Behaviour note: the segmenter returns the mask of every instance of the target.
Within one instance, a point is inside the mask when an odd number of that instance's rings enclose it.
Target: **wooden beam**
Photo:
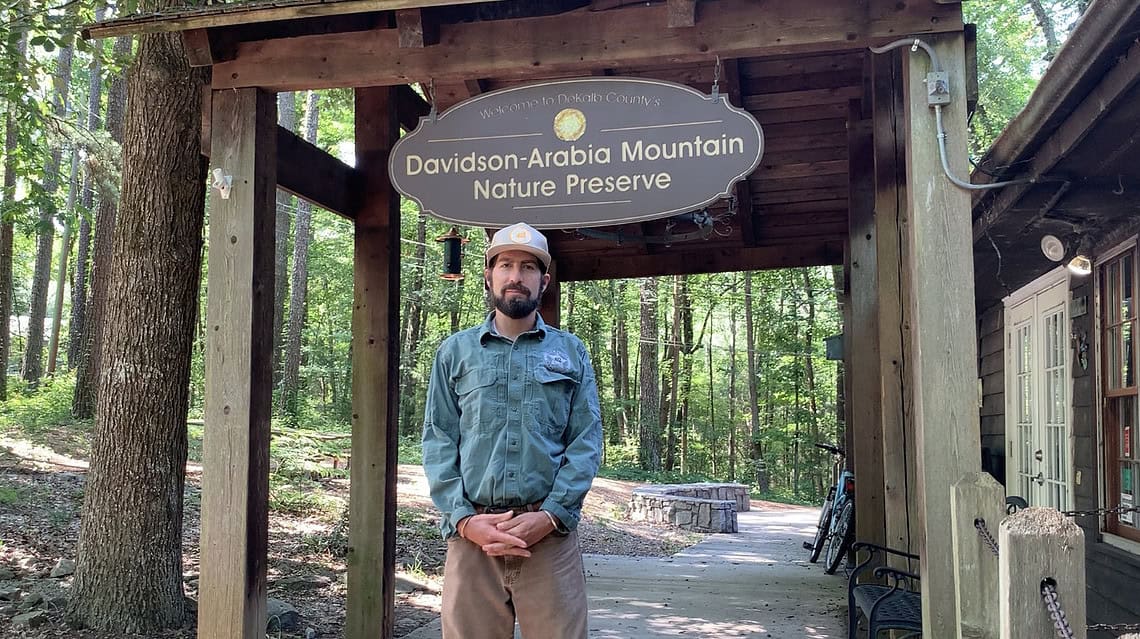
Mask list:
[[[558,259],[552,260],[552,262],[548,272],[552,275],[551,282],[541,298],[539,312],[542,317],[544,322],[556,328],[561,327],[560,313],[561,307],[561,283],[558,274]]]
[[[364,180],[358,171],[287,129],[277,125],[276,179],[278,187],[316,206],[350,219],[354,217],[359,206],[358,192]],[[212,124],[208,110],[213,91],[207,90],[208,97],[204,98],[202,131],[203,135],[203,152],[208,158],[210,147],[208,141],[211,134]],[[401,101],[400,105],[408,119],[422,107],[410,98]],[[400,89],[401,96],[410,91],[424,106],[424,101],[407,86]],[[419,116],[415,115],[416,123]]]
[[[843,260],[843,242],[839,240],[824,241],[751,248],[722,248],[682,252],[674,249],[666,260],[660,255],[631,255],[607,259],[604,255],[566,256],[558,268],[562,282],[703,273],[711,273],[838,264]]]
[[[696,0],[667,0],[668,18],[667,26],[670,28],[682,28],[695,26],[696,22]]]
[[[850,357],[844,370],[852,371],[851,394],[845,398],[851,409],[850,428],[854,435],[854,473],[858,480],[858,488],[855,492],[856,536],[858,540],[884,546],[884,472],[883,467],[881,386],[879,349],[877,240],[875,234],[874,159],[871,121],[862,119],[860,101],[852,100],[849,104],[848,136],[849,152],[849,200],[848,237],[850,260],[850,323],[844,334],[851,344]]]
[[[277,178],[279,187],[319,207],[350,219],[355,216],[359,207],[358,195],[364,179],[358,171],[279,125],[277,131]]]
[[[486,80],[480,79],[469,79],[464,81],[469,97],[474,97],[487,91],[487,84]]]
[[[418,126],[421,118],[429,115],[431,107],[423,97],[408,85],[399,85],[397,89],[397,111],[401,127],[408,132],[414,131]]]
[[[904,130],[900,54],[894,52],[874,57],[872,63],[872,114],[874,149],[875,227],[878,274],[879,346],[882,406],[884,505],[885,543],[890,547],[919,555],[922,531],[916,499],[916,468],[913,414],[906,404],[911,338],[910,323],[904,313],[903,293],[909,279],[904,271],[905,255],[905,193],[906,181],[904,151],[902,147]],[[916,566],[909,566],[904,562],[893,562],[895,567],[913,572]]]
[[[421,49],[400,49],[395,29],[307,36],[240,44],[237,59],[214,66],[214,87],[262,86],[282,90],[403,84],[425,78],[461,80],[474,77],[527,78],[582,70],[588,68],[609,68],[631,64],[708,62],[716,55],[726,58],[796,53],[824,48],[854,49],[896,38],[902,33],[915,34],[961,30],[961,12],[958,6],[871,1],[878,9],[870,16],[866,6],[820,0],[758,5],[750,0],[719,0],[716,11],[706,11],[694,28],[657,30],[645,26],[666,23],[667,5],[631,6],[604,12],[575,12],[571,29],[566,15],[441,25],[441,44]],[[803,15],[813,15],[813,21],[803,21]]]
[[[366,181],[362,204],[355,221],[352,390],[353,401],[348,570],[348,606],[345,634],[349,639],[389,638],[393,636],[394,608],[396,483],[398,439],[399,365],[398,341],[400,284],[400,198],[390,182],[387,166],[390,150],[399,138],[396,90],[391,88],[358,88],[355,102],[356,164]]]
[[[1024,175],[1040,176],[1048,173],[1079,145],[1099,123],[1113,113],[1115,108],[1140,80],[1140,40],[1132,44],[1128,51],[1094,88],[1080,104],[1035,152]],[[979,240],[998,218],[1007,212],[1033,186],[1030,182],[1003,187],[972,226],[974,242]],[[991,177],[978,181],[992,181]]]
[[[921,560],[923,627],[924,636],[942,636],[947,628],[954,628],[958,616],[955,605],[956,581],[952,552],[950,488],[967,473],[980,472],[979,414],[976,406],[977,348],[974,308],[974,284],[969,192],[955,186],[943,175],[933,115],[926,103],[925,79],[930,63],[924,51],[906,53],[903,72],[907,113],[907,216],[911,222],[909,230],[910,253],[907,266],[913,277],[913,289],[907,303],[912,306],[916,337],[910,388],[915,395],[919,495],[924,509],[925,547]],[[942,112],[950,167],[956,175],[966,175],[967,137],[965,94],[959,90]],[[936,51],[952,81],[959,85],[964,75],[964,35],[960,33],[924,37]]]
[[[181,32],[184,48],[191,67],[210,66],[220,61],[232,60],[236,54],[236,46],[234,42],[219,32],[202,29],[194,29]]]
[[[248,639],[265,637],[268,528],[268,468],[272,388],[272,335],[274,263],[276,96],[256,89],[216,92],[212,99],[213,129],[211,164],[233,178],[228,199],[214,193],[210,198],[208,273],[205,431],[203,445],[201,563],[198,638],[225,637]]]
[[[235,4],[214,4],[195,9],[150,13],[85,25],[80,31],[85,39],[99,39],[124,35],[163,32],[175,32],[195,29],[306,18],[446,5],[469,4],[487,0],[342,0],[331,2],[327,0],[272,0],[272,2]]]
[[[417,8],[395,10],[395,15],[398,34],[399,48],[421,48],[438,44],[439,40],[439,23],[429,16],[425,18],[423,9]]]

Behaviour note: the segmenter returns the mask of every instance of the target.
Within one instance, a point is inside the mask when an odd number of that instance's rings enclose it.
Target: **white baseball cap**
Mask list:
[[[551,260],[546,237],[536,229],[525,223],[521,222],[501,229],[494,234],[486,252],[486,261],[487,265],[494,257],[503,252],[513,250],[525,251],[537,257],[542,262],[544,269],[549,269]]]

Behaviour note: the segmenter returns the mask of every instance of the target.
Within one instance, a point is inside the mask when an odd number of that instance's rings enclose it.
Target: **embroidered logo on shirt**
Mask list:
[[[562,351],[549,351],[544,354],[544,359],[543,363],[544,367],[551,371],[563,374],[569,375],[572,371],[570,359],[566,353]]]

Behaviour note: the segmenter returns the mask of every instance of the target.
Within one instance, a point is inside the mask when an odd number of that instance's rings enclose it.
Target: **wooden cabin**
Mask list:
[[[979,372],[982,382],[981,433],[985,464],[1003,479],[1009,493],[1023,496],[1032,504],[1070,512],[1139,505],[1140,457],[1136,442],[1137,406],[1135,335],[1137,271],[1137,234],[1140,230],[1140,165],[1133,154],[1140,151],[1140,42],[1140,8],[1134,2],[1097,2],[1091,7],[1052,62],[1025,109],[1002,133],[973,176],[976,183],[1031,177],[1036,182],[1012,184],[974,197],[973,221]],[[1101,623],[1137,623],[1140,614],[1140,514],[1134,512],[1077,517],[1086,539],[1089,620]],[[1083,274],[1066,267],[1080,253],[1091,260],[1091,272]]]

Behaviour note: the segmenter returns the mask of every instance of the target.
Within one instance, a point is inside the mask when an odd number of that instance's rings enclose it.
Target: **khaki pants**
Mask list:
[[[490,557],[470,541],[456,537],[449,539],[445,568],[442,608],[442,639],[512,639],[516,616],[523,639],[585,639],[587,635],[587,601],[583,566],[576,532],[565,537],[551,534],[532,547],[530,557]]]

